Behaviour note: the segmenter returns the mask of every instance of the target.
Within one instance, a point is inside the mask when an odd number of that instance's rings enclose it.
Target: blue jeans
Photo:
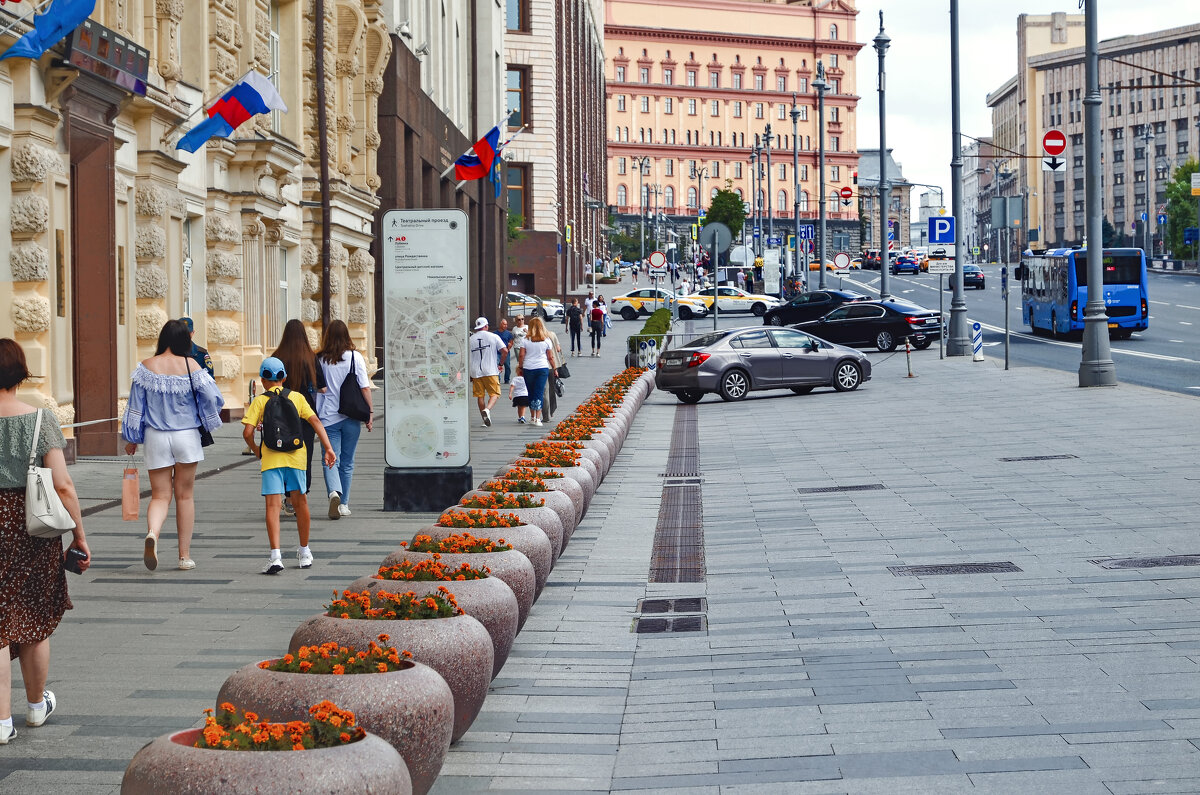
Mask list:
[[[536,369],[525,369],[523,373],[530,398],[530,410],[539,412],[542,410],[545,390],[550,370],[546,367]]]
[[[347,419],[326,427],[326,431],[337,460],[333,469],[322,464],[327,492],[337,492],[343,505],[349,505],[351,484],[355,453],[363,425],[357,420]]]
[[[511,377],[511,363],[512,355],[510,355],[505,357],[503,363],[503,383],[510,383]]]

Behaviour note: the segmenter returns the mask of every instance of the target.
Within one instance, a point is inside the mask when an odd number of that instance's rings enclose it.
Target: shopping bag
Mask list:
[[[139,470],[135,467],[128,467],[124,469],[122,480],[122,519],[126,521],[134,521],[139,518],[140,502]]]

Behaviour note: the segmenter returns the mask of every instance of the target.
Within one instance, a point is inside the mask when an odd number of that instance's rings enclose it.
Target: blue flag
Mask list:
[[[0,60],[12,57],[22,57],[36,60],[48,49],[56,44],[71,33],[91,15],[97,0],[53,0],[48,9],[34,19],[34,29],[17,40],[10,48],[0,55]]]

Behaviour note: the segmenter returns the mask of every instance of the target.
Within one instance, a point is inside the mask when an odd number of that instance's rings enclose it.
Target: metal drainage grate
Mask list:
[[[658,618],[640,619],[636,622],[635,633],[640,634],[655,634],[693,632],[702,632],[707,630],[707,619],[703,616],[682,616],[671,618]]]
[[[861,484],[859,485],[850,485],[830,487],[802,488],[796,490],[801,494],[816,494],[846,492],[871,491],[885,490],[884,484]]]
[[[705,598],[680,598],[676,599],[647,599],[639,601],[637,611],[644,614],[677,613],[699,613],[707,611],[707,603]]]
[[[954,575],[977,574],[1022,572],[1020,568],[1010,562],[997,562],[993,563],[972,563],[906,566],[892,566],[886,567],[896,576],[915,576]]]
[[[1088,562],[1106,569],[1150,568],[1180,566],[1193,566],[1200,565],[1200,555],[1177,555],[1173,556],[1166,556],[1142,558],[1105,559],[1088,560]]]
[[[664,476],[663,488],[669,488],[687,486],[700,486],[704,480],[700,477],[668,477]]]
[[[648,582],[702,582],[704,578],[704,544],[700,478],[698,474],[698,425],[695,406],[677,406],[666,467],[662,477],[677,481],[664,484],[651,555]]]
[[[1048,455],[1034,456],[1012,457],[1003,457],[998,460],[1002,462],[1020,462],[1043,461],[1058,460],[1077,459],[1078,456],[1071,454],[1062,454],[1060,455]]]

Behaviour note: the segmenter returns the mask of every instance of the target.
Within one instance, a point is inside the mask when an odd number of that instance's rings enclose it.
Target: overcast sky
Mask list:
[[[950,106],[949,0],[858,0],[857,39],[866,43],[858,58],[858,94],[857,127],[859,148],[878,148],[879,126],[877,79],[878,60],[871,43],[879,28],[878,12],[883,9],[885,30],[892,40],[885,61],[886,74],[887,143],[909,180],[945,186],[945,204],[950,205],[951,120]],[[960,0],[960,28],[962,133],[979,138],[990,134],[992,120],[984,98],[1016,73],[1016,21],[1018,14],[1081,13],[1078,0]],[[1100,40],[1200,22],[1200,4],[1195,0],[1098,0]],[[913,190],[914,212],[922,189]]]

